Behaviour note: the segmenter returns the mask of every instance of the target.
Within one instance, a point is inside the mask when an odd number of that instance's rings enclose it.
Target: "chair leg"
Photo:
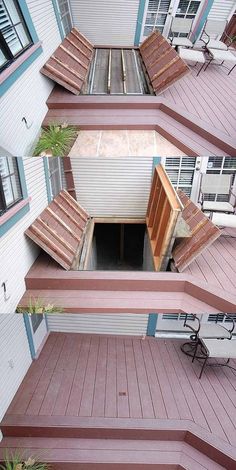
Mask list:
[[[205,62],[203,62],[203,63],[196,75],[197,77],[199,75],[205,65]]]
[[[202,368],[200,372],[199,379],[201,379],[202,374],[206,365],[207,359],[208,361],[208,357],[207,355],[202,366]]]
[[[236,66],[236,63],[229,71],[227,75],[231,75],[230,74]]]
[[[194,361],[197,353],[199,342],[199,341],[197,338],[194,352],[192,359],[192,364]]]
[[[208,62],[204,70],[205,72],[213,60],[213,58],[211,58]]]

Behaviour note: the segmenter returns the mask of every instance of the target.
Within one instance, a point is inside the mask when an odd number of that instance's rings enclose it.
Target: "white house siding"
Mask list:
[[[0,378],[1,376],[0,385],[0,420],[1,420],[14,396],[28,369],[31,363],[31,358],[23,317],[22,315],[4,315],[0,315]]]
[[[53,6],[52,0],[28,0],[27,3],[35,29],[42,44],[43,52],[11,87],[3,96],[0,100],[1,117],[0,124],[0,146],[4,148],[13,155],[32,155],[32,147],[38,135],[42,121],[47,111],[46,101],[54,85],[52,81],[43,76],[39,71],[42,66],[53,52],[61,41]],[[28,124],[31,126],[29,130],[22,121],[22,117],[26,117]]]
[[[90,315],[86,314],[72,314],[60,315],[50,314],[48,318],[49,331],[60,332],[83,333],[97,334],[134,335],[145,335],[147,330],[148,316],[147,314],[94,314]]]
[[[37,246],[30,239],[23,234],[26,229],[48,204],[43,162],[43,158],[30,158],[24,157],[24,165],[28,194],[31,198],[30,207],[30,211],[4,235],[0,239],[0,257],[1,261],[0,274],[0,287],[2,282],[6,282],[7,292],[7,296],[10,296],[9,300],[4,301],[3,288],[0,292],[0,313],[13,313],[19,301],[25,290],[25,285],[24,278],[39,253]]]
[[[140,0],[115,0],[111,1],[103,0],[70,0],[71,9],[74,26],[78,28],[93,44],[114,45],[126,45],[130,46],[134,45],[134,41]]]
[[[100,217],[145,217],[146,213],[150,190],[152,177],[153,157],[111,157],[110,158],[92,157],[87,158],[79,157],[71,157],[71,161],[77,199],[82,206],[88,211],[91,216]]]

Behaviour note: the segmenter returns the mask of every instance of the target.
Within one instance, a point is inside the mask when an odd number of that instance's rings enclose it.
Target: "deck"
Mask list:
[[[47,125],[57,119],[59,123],[66,121],[84,130],[127,129],[144,129],[155,130],[183,152],[189,155],[234,155],[236,151],[236,96],[234,84],[236,76],[236,68],[228,77],[226,68],[213,65],[196,77],[197,67],[188,75],[156,97],[152,96],[104,96],[84,95],[76,96],[56,85],[47,102],[48,112],[42,125]]]
[[[202,281],[221,289],[232,293],[232,294],[236,292],[236,229],[226,229],[222,234],[213,244],[193,261],[188,268],[186,268],[184,272]]]
[[[63,306],[63,312],[76,313],[147,313],[153,312],[164,313],[179,313],[183,312],[196,313],[206,312],[210,313],[225,312],[236,313],[236,229],[229,229],[222,232],[221,236],[181,273],[167,272],[145,272],[85,271],[65,271],[45,253],[41,253],[29,271],[25,279],[27,289],[20,302],[21,306],[27,307],[31,298],[44,298],[46,303]]]
[[[139,443],[134,448],[134,439],[144,439],[144,450],[158,451],[157,442],[164,455],[164,450],[169,452],[169,458],[176,449],[177,442],[188,441],[189,448],[194,446],[195,464],[184,467],[165,466],[156,468],[173,468],[204,469],[235,468],[236,454],[236,407],[235,403],[236,389],[236,371],[225,367],[207,367],[200,381],[198,378],[200,367],[198,362],[191,363],[190,359],[180,351],[181,340],[163,340],[151,338],[55,333],[51,333],[38,358],[31,366],[16,394],[2,422],[4,438],[0,450],[0,459],[3,448],[26,447],[40,451],[40,446],[46,446],[43,450],[49,461],[55,459],[55,440],[60,449],[59,454],[66,451],[65,438],[67,443],[67,451],[71,444],[75,453],[75,440],[78,448],[78,439],[97,439],[98,460],[102,449],[109,450],[109,445],[114,447],[119,438],[120,445],[115,449],[129,449],[129,439],[133,440],[133,450],[139,451]],[[154,453],[147,453],[148,463],[154,463]],[[170,443],[161,449],[161,442],[173,440],[173,449]],[[232,366],[236,366],[236,361],[232,361]],[[148,440],[150,449],[146,448]]]

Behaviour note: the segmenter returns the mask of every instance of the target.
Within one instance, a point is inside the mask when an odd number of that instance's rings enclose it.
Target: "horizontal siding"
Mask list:
[[[31,358],[24,324],[23,315],[2,315],[0,317],[0,378],[1,376],[0,385],[0,420],[1,420],[14,396],[28,369],[31,363]]]
[[[71,9],[74,26],[78,28],[93,44],[122,45],[126,45],[130,46],[134,45],[134,41],[139,7],[139,0],[115,0],[111,1],[103,0],[70,0]]]
[[[75,315],[77,314],[55,315],[53,314],[48,316],[49,331],[60,332],[85,333],[100,334],[142,335],[146,334],[148,318],[148,315],[142,314],[105,314],[107,315],[97,314],[89,315],[85,314]]]
[[[38,135],[42,121],[47,111],[46,101],[54,85],[52,81],[43,76],[39,71],[42,66],[57,47],[61,40],[53,8],[53,4],[51,0],[45,0],[41,1],[35,0],[28,0],[27,3],[32,19],[40,41],[42,41],[43,52],[3,96],[0,100],[1,117],[0,126],[0,146],[13,155],[32,155],[31,149]],[[22,121],[22,117],[26,117],[28,123],[31,127],[28,130]]]
[[[71,157],[77,199],[82,206],[88,211],[91,216],[102,217],[145,217],[148,202],[152,176],[152,157],[142,157],[136,158],[132,157],[122,158],[102,158],[98,157],[93,158]]]
[[[231,13],[232,13],[233,7],[236,9],[236,1],[234,0],[223,0],[225,1],[219,0],[214,0],[214,2],[209,13],[208,18],[209,19],[216,20],[224,20],[228,19]]]
[[[44,171],[43,158],[32,158],[24,157],[24,163],[26,182],[28,190],[28,194],[31,198],[30,207],[30,211],[0,239],[0,257],[1,261],[0,274],[1,283],[6,281],[7,293],[10,297],[8,301],[4,301],[3,290],[0,291],[0,313],[13,313],[19,301],[25,290],[25,285],[24,278],[33,263],[38,255],[39,251],[34,242],[24,235],[24,232],[29,226],[48,204]]]

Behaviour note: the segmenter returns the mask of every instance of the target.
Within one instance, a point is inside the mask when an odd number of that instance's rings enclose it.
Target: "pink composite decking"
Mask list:
[[[226,68],[216,65],[210,65],[206,72],[201,72],[198,78],[196,75],[199,65],[195,68],[191,68],[192,73],[185,77],[162,93],[160,96],[164,97],[176,107],[179,106],[204,121],[211,124],[217,129],[232,137],[236,138],[236,90],[235,86],[236,76],[236,68],[228,77]],[[230,64],[225,65],[230,66]]]
[[[182,353],[180,349],[181,341],[147,338],[63,333],[51,333],[38,359],[32,364],[12,402],[3,420],[17,426],[22,417],[26,422],[43,423],[52,424],[54,419],[65,417],[110,418],[172,420],[188,420],[233,447],[236,457],[236,371],[225,367],[207,367],[200,381],[199,376],[200,366],[198,362],[191,363],[191,359]],[[236,361],[232,361],[231,365],[236,366]]]
[[[236,229],[228,229],[223,231],[221,236],[208,248],[191,263],[184,271],[187,274],[189,274],[195,278],[221,289],[235,294],[236,292]]]

